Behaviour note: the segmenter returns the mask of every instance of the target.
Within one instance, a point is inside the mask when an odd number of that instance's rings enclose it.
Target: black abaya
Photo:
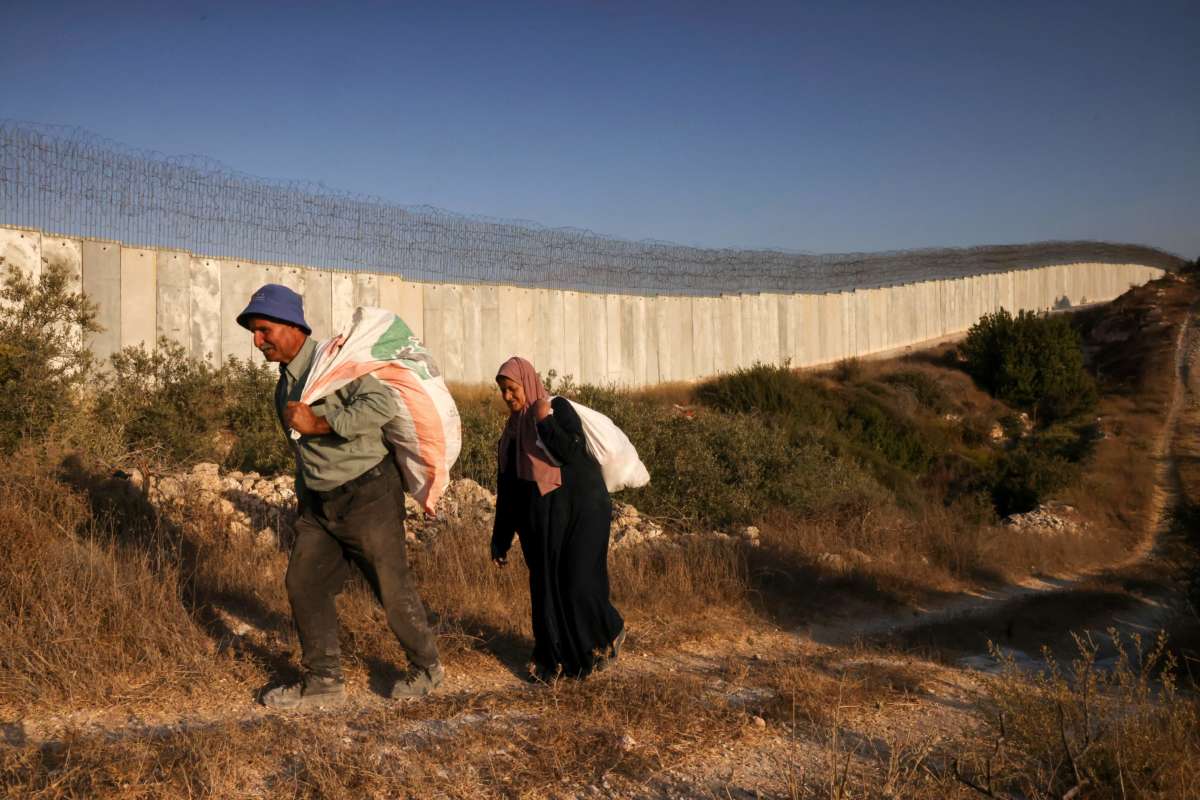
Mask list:
[[[506,555],[517,533],[529,572],[534,640],[533,660],[540,670],[555,672],[560,666],[564,675],[581,676],[590,673],[598,659],[610,654],[612,643],[623,628],[623,619],[610,602],[607,560],[612,504],[598,464],[588,452],[579,416],[564,398],[555,398],[551,404],[554,413],[537,424],[539,438],[560,465],[562,485],[542,496],[536,483],[517,477],[515,441],[507,450],[505,467],[499,472],[495,523],[491,545],[493,558]]]

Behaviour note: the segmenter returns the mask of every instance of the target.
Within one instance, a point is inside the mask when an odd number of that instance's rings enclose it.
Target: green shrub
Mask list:
[[[142,347],[127,347],[111,357],[111,369],[105,375],[96,399],[95,413],[99,423],[120,432],[120,439],[128,451],[154,451],[161,457],[173,463],[187,463],[204,460],[217,460],[219,430],[221,425],[224,399],[217,373],[204,361],[189,357],[179,344],[161,337],[154,352],[148,352]]]
[[[93,362],[90,352],[85,345],[85,335],[101,330],[95,321],[96,309],[82,294],[71,290],[65,266],[48,263],[36,283],[11,266],[0,292],[0,387],[5,397],[0,409],[0,452],[11,452],[23,437],[40,438],[73,412],[80,390],[88,380]]]
[[[995,463],[991,485],[992,500],[998,515],[1003,516],[1034,510],[1050,494],[1071,484],[1077,477],[1078,467],[1060,454],[1032,445],[1022,445],[1001,455]]]
[[[929,466],[933,457],[931,444],[927,437],[914,423],[887,407],[882,400],[864,391],[853,393],[845,410],[838,420],[838,428],[850,438],[882,455],[888,463],[903,470],[915,473],[923,473]]]
[[[948,412],[954,407],[947,393],[938,381],[928,374],[915,370],[904,370],[891,373],[883,377],[883,382],[889,386],[909,392],[922,407],[933,413],[943,414]]]
[[[1065,317],[1056,315],[1039,315],[1023,310],[1015,317],[1002,309],[981,319],[970,329],[961,349],[966,360],[966,369],[978,384],[994,396],[1011,405],[1028,410],[1040,425],[1078,415],[1094,407],[1097,397],[1095,382],[1084,368],[1079,336]]]
[[[498,402],[498,391],[481,396],[473,395],[455,397],[462,423],[462,449],[452,471],[452,478],[468,478],[494,491],[496,487],[497,463],[497,442],[507,420],[508,409]]]
[[[831,424],[835,418],[836,398],[832,392],[814,380],[800,375],[785,366],[759,364],[704,381],[695,390],[695,397],[706,406],[730,413],[759,412],[783,416],[804,424],[823,426]]]
[[[769,425],[787,431],[812,431],[832,445],[843,443],[852,451],[866,450],[879,455],[887,465],[900,470],[919,473],[927,468],[932,458],[927,436],[914,422],[889,405],[885,390],[877,384],[854,385],[836,391],[784,367],[757,365],[705,381],[696,390],[696,397],[707,406],[728,413],[761,413],[769,419]],[[874,457],[867,457],[868,461],[879,463]]]
[[[98,424],[112,431],[124,452],[148,452],[170,463],[185,464],[200,461],[217,461],[231,468],[269,473],[290,470],[294,461],[275,413],[273,402],[277,373],[273,365],[257,365],[233,356],[217,370],[201,359],[190,357],[180,345],[163,337],[152,354],[141,348],[126,348],[111,357],[111,368],[100,382],[93,413]]]
[[[278,377],[277,366],[270,364],[255,365],[251,361],[230,357],[219,372],[222,392],[225,400],[222,416],[222,426],[230,436],[232,444],[224,460],[226,465],[231,468],[268,474],[292,470],[294,465],[292,453],[283,432],[274,408],[274,392]]]
[[[633,441],[653,478],[647,487],[623,494],[622,499],[649,514],[670,518],[690,527],[719,527],[752,522],[772,508],[784,508],[796,514],[842,513],[861,509],[881,500],[885,493],[873,478],[852,459],[838,457],[816,439],[799,432],[788,435],[757,415],[701,413],[692,418],[644,403],[629,403],[638,411],[619,422]]]

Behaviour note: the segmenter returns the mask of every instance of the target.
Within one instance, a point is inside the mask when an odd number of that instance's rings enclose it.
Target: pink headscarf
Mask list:
[[[518,477],[537,482],[540,493],[544,495],[560,486],[562,482],[560,469],[549,461],[546,454],[537,443],[536,416],[532,408],[536,402],[549,397],[533,365],[525,359],[515,356],[502,363],[496,378],[506,377],[520,384],[523,388],[527,405],[520,411],[511,413],[498,444],[498,463],[501,470],[505,470],[507,449],[511,441],[516,441],[516,464]]]

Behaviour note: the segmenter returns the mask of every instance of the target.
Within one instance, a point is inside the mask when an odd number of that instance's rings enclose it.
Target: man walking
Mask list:
[[[296,491],[299,507],[295,539],[286,576],[286,586],[302,648],[303,677],[298,683],[273,688],[262,695],[265,706],[281,709],[324,707],[344,702],[345,690],[341,669],[335,599],[348,576],[350,561],[360,568],[385,611],[388,623],[408,656],[409,667],[392,688],[392,697],[423,696],[438,686],[444,678],[433,633],[409,571],[405,550],[403,481],[385,443],[382,428],[398,411],[390,391],[372,375],[364,375],[310,406],[299,401],[316,349],[303,314],[302,297],[286,287],[269,283],[255,292],[245,310],[237,318],[238,324],[252,332],[255,346],[267,360],[280,364],[274,403],[286,437],[292,430],[300,434],[299,440],[290,439],[296,462]]]

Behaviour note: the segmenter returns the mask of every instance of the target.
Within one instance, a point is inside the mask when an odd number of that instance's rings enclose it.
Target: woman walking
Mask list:
[[[618,654],[625,635],[623,620],[609,600],[607,556],[612,509],[611,500],[598,464],[589,453],[580,420],[570,403],[561,397],[550,400],[532,363],[515,356],[500,366],[496,380],[511,415],[498,443],[498,491],[490,554],[499,567],[505,565],[514,534],[518,535],[529,573],[533,628],[535,644],[530,669],[533,677],[544,680],[561,675],[582,677]]]

